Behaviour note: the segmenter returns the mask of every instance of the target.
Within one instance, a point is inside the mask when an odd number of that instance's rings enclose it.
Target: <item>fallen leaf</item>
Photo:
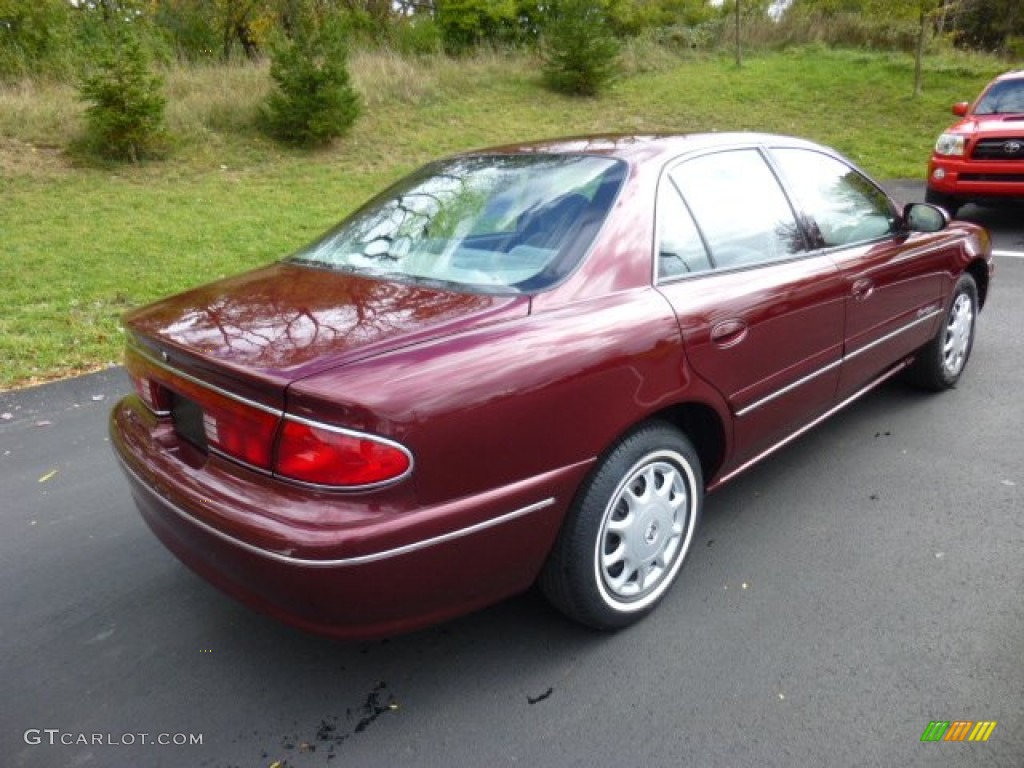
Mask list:
[[[1016,483],[1012,481],[1007,479],[1008,480],[1002,480],[1001,483],[1005,486],[1011,487],[1015,487]]]
[[[97,395],[92,396],[91,400],[97,402],[105,400],[105,395],[101,394]]]
[[[12,420],[13,418],[13,414],[9,412],[5,412],[1,414],[0,415],[0,419],[7,420]]]
[[[36,422],[36,426],[39,427],[43,427],[52,425],[52,421],[48,420],[41,420]]]
[[[57,469],[54,469],[40,477],[38,481],[40,483],[44,483],[51,479],[52,477],[56,475],[58,471]]]

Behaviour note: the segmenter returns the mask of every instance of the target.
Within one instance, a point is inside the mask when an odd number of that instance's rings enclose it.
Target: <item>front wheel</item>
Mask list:
[[[943,324],[931,341],[919,350],[917,357],[909,372],[911,379],[916,383],[928,389],[939,391],[954,387],[966,366],[973,346],[978,309],[978,296],[976,283],[972,275],[964,273],[959,279],[955,287]]]
[[[542,573],[539,584],[550,602],[569,618],[598,629],[617,629],[633,623],[651,611],[673,584],[687,556],[703,507],[703,482],[699,459],[690,441],[676,429],[665,423],[648,423],[626,436],[607,454],[579,491]]]

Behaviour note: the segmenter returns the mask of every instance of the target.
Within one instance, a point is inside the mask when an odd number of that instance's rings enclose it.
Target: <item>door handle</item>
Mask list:
[[[720,322],[713,326],[711,332],[711,340],[713,344],[720,348],[729,348],[739,343],[746,337],[748,329],[747,325],[743,320],[735,319]]]
[[[865,300],[873,294],[875,286],[873,281],[865,278],[854,281],[851,291],[852,295],[856,300],[861,301]]]

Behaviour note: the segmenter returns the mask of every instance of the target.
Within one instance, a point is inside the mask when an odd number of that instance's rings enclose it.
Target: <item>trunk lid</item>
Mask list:
[[[424,286],[397,282],[280,262],[251,272],[214,282],[127,313],[123,322],[130,335],[129,343],[155,361],[233,393],[276,408],[282,408],[285,388],[292,382],[382,352],[529,313],[529,297],[462,293]]]

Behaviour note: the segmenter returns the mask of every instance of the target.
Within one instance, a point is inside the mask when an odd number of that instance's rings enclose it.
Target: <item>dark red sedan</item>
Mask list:
[[[402,632],[463,613],[527,589],[536,582],[563,613],[592,627],[622,628],[649,612],[671,587],[692,546],[705,495],[888,378],[902,372],[932,390],[953,387],[965,368],[993,271],[988,233],[924,203],[898,208],[874,182],[827,148],[792,138],[749,134],[574,138],[473,152],[431,164],[370,201],[321,239],[279,263],[173,297],[126,315],[127,367],[136,389],[112,411],[112,440],[144,519],[170,550],[208,580],[256,608],[308,629],[349,637]]]

